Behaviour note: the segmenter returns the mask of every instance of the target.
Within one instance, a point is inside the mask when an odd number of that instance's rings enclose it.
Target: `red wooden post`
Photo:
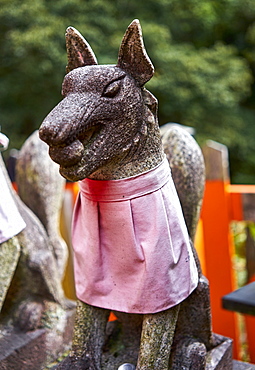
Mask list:
[[[232,338],[234,341],[233,351],[234,358],[239,358],[239,335],[237,321],[237,317],[235,313],[222,309],[221,304],[222,297],[236,289],[234,273],[232,266],[233,244],[229,226],[230,221],[229,210],[229,194],[227,190],[229,184],[228,165],[228,154],[226,146],[210,141],[209,141],[203,151],[205,159],[206,169],[206,185],[201,217],[203,222],[204,245],[205,245],[204,251],[206,270],[206,275],[210,284],[213,332]]]

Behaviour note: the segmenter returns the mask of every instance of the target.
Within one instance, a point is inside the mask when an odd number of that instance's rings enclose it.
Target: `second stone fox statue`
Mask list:
[[[119,320],[128,322],[130,317],[135,316],[141,337],[139,354],[136,366],[137,370],[153,370],[180,369],[179,357],[185,358],[192,367],[192,360],[189,356],[191,346],[198,355],[196,369],[204,369],[206,351],[212,347],[213,341],[211,330],[208,286],[201,274],[198,261],[187,230],[169,166],[163,151],[157,119],[157,102],[154,96],[144,88],[144,84],[154,75],[154,68],[144,48],[139,20],[134,20],[127,29],[120,47],[117,65],[98,65],[95,55],[86,40],[74,28],[69,27],[66,34],[68,57],[67,75],[64,80],[62,91],[64,98],[46,117],[40,128],[40,138],[48,144],[50,157],[60,165],[60,173],[67,179],[80,182],[80,191],[73,215],[73,243],[76,290],[78,299],[76,319],[72,349],[68,357],[58,368],[65,369],[101,369],[101,355],[105,337],[105,329],[110,311],[114,311]],[[200,311],[198,301],[202,295],[204,302]],[[197,309],[189,314],[189,305],[194,308],[198,304]]]

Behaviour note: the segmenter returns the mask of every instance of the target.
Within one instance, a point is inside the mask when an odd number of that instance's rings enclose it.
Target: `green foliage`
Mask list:
[[[231,227],[232,232],[234,241],[235,251],[233,261],[233,266],[236,274],[237,282],[237,287],[241,287],[248,283],[247,282],[247,276],[248,278],[246,267],[246,254],[245,250],[246,248],[247,232],[246,227],[247,229],[247,224],[244,220],[244,222],[232,222]]]
[[[255,91],[254,79],[255,69],[255,0],[148,0],[144,2],[132,0],[11,0],[0,0],[0,29],[1,39],[0,50],[1,56],[0,75],[1,79],[0,92],[0,123],[3,131],[10,137],[12,146],[19,147],[28,135],[38,127],[51,108],[60,100],[61,82],[65,73],[66,56],[64,34],[67,27],[71,25],[78,29],[90,43],[100,63],[116,63],[118,49],[126,27],[135,18],[139,18],[142,25],[146,49],[153,62],[156,71],[154,77],[147,86],[159,100],[159,119],[161,124],[171,121],[195,127],[197,138],[201,144],[206,139],[216,140],[228,146],[230,151],[232,181],[255,183],[255,156],[253,148],[253,126],[255,119],[254,103]]]

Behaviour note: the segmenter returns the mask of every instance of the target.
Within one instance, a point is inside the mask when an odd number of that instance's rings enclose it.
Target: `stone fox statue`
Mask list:
[[[105,329],[110,310],[114,311],[127,330],[135,332],[139,339],[140,347],[136,368],[142,370],[190,369],[204,369],[206,351],[212,347],[213,342],[211,330],[208,285],[202,276],[195,253],[189,238],[167,160],[164,153],[157,121],[157,102],[154,96],[142,86],[153,77],[154,68],[145,51],[139,22],[135,19],[127,29],[120,47],[117,65],[98,65],[94,53],[84,38],[73,28],[69,27],[66,34],[68,57],[67,74],[63,82],[62,93],[64,98],[46,117],[40,128],[40,138],[48,144],[50,157],[60,165],[60,173],[67,179],[80,182],[80,192],[73,216],[73,240],[76,287],[78,302],[72,349],[68,357],[59,367],[63,369],[102,369],[101,355],[105,337]]]

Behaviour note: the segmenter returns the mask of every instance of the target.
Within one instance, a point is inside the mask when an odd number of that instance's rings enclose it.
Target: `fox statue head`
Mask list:
[[[68,56],[67,74],[64,79],[62,87],[63,100],[52,110],[44,120],[39,131],[40,138],[49,145],[49,153],[52,159],[60,165],[60,172],[64,177],[73,181],[81,180],[103,167],[120,166],[132,161],[139,152],[140,160],[148,155],[145,149],[149,145],[147,140],[148,132],[153,128],[158,147],[160,141],[157,120],[157,99],[142,86],[154,75],[154,68],[145,50],[142,37],[141,28],[138,20],[134,20],[127,29],[120,46],[117,65],[98,65],[96,58],[90,46],[80,33],[70,26],[66,32],[66,41]]]

